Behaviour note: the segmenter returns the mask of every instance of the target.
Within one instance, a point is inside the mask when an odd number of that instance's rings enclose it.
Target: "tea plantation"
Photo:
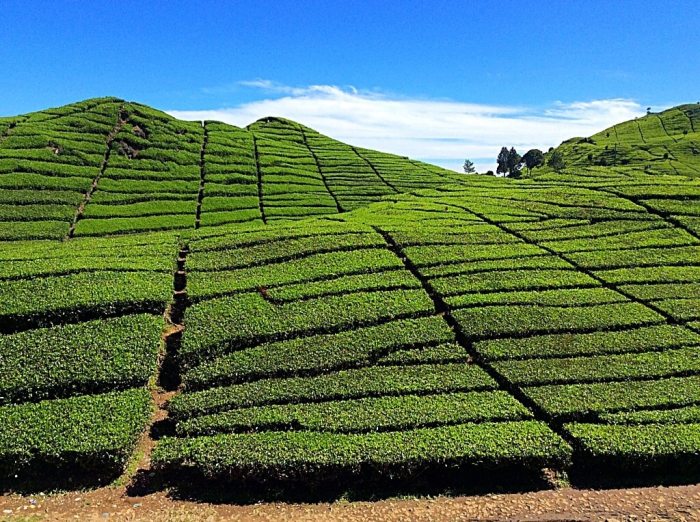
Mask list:
[[[321,484],[327,480],[348,488],[367,478],[410,481],[430,472],[455,471],[470,482],[487,473],[506,483],[517,473],[567,472],[573,481],[646,476],[659,485],[670,476],[700,477],[700,181],[698,106],[684,106],[616,126],[586,141],[561,144],[569,166],[563,173],[541,168],[519,180],[460,174],[409,159],[346,145],[289,120],[268,117],[242,129],[217,122],[183,122],[140,104],[105,97],[0,121],[0,485],[8,491],[50,478],[80,477],[80,484],[100,485],[142,467],[144,439],[156,438],[148,465],[167,481],[187,476],[186,489],[208,481],[248,485]],[[164,405],[168,418],[152,427],[163,389],[176,392]]]

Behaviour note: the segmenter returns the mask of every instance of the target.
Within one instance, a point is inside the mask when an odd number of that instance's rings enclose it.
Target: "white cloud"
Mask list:
[[[635,101],[619,98],[570,103],[556,102],[547,107],[539,108],[475,104],[448,100],[406,98],[377,92],[330,85],[313,85],[306,87],[291,87],[268,80],[259,79],[237,83],[242,86],[262,90],[262,99],[226,108],[199,111],[171,110],[166,112],[178,118],[190,120],[212,119],[243,127],[264,116],[279,116],[298,121],[336,139],[356,145],[426,160],[458,171],[465,157],[472,158],[480,171],[495,168],[495,159],[501,146],[514,146],[522,152],[534,147],[545,150],[573,136],[588,136],[609,126],[644,114],[643,108]]]

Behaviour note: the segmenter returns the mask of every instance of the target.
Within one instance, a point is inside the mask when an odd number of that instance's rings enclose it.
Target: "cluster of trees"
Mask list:
[[[514,147],[502,147],[497,159],[497,168],[496,173],[509,177],[520,177],[522,167],[527,167],[529,173],[535,168],[546,164],[553,169],[558,172],[566,167],[562,153],[550,148],[548,159],[540,149],[531,149],[521,156]],[[475,173],[474,163],[467,158],[464,163],[463,168],[465,173]],[[488,171],[484,174],[490,175],[494,175],[493,171]]]

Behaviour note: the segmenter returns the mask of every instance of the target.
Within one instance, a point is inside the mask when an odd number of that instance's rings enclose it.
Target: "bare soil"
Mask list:
[[[124,487],[107,487],[91,491],[27,496],[10,494],[0,497],[0,521],[21,520],[25,521],[54,520],[146,520],[150,522],[169,521],[268,521],[283,520],[306,521],[469,521],[473,520],[558,521],[700,521],[700,484],[684,486],[598,490],[582,490],[570,488],[523,493],[410,499],[392,499],[373,502],[347,502],[304,504],[266,503],[250,505],[212,504],[173,500],[165,491],[141,496],[128,496]]]

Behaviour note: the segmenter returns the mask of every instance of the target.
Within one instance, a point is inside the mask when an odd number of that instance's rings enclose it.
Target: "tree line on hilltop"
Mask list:
[[[523,167],[527,168],[529,173],[535,168],[546,165],[558,172],[564,169],[566,165],[562,153],[550,147],[548,158],[540,149],[530,149],[522,157],[513,146],[510,148],[503,146],[500,151],[497,158],[497,165],[496,174],[490,170],[484,173],[486,175],[494,175],[499,174],[505,177],[511,177],[516,178],[520,176]],[[463,166],[464,172],[470,174],[476,173],[476,169],[472,160],[466,159]]]

